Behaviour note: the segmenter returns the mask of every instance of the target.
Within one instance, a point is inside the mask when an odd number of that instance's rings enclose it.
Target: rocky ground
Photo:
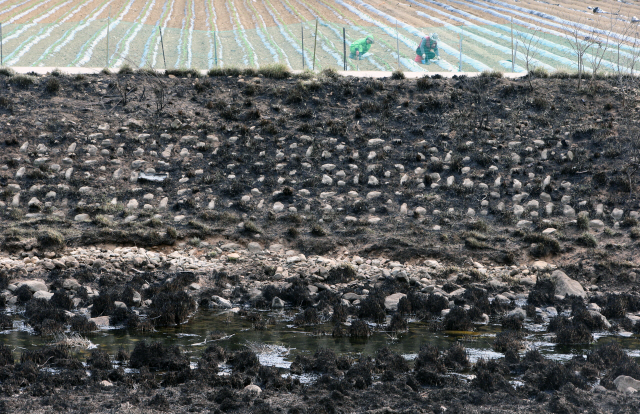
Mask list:
[[[543,324],[561,345],[592,342],[593,332],[605,330],[624,336],[640,331],[637,240],[640,236],[637,184],[640,150],[636,80],[611,78],[584,82],[563,77],[509,80],[490,75],[475,78],[371,79],[341,78],[330,72],[277,79],[282,71],[227,73],[223,76],[197,77],[195,72],[177,71],[167,76],[147,72],[68,76],[57,73],[44,77],[15,75],[3,70],[0,75],[0,226],[2,230],[0,270],[1,307],[18,310],[37,335],[50,336],[62,332],[87,334],[108,324],[143,332],[184,321],[201,307],[227,308],[256,319],[256,326],[268,326],[249,309],[299,308],[296,324],[334,323],[332,335],[366,338],[373,328],[402,333],[410,316],[438,331],[469,331],[493,317],[501,321],[503,332],[495,336],[494,349],[505,354],[504,359],[471,364],[461,344],[445,350],[424,346],[413,363],[387,350],[355,360],[321,348],[313,357],[298,357],[289,371],[260,366],[252,350],[232,352],[212,344],[192,368],[180,349],[144,343],[114,356],[95,350],[84,366],[62,345],[21,352],[0,344],[1,411],[194,411],[272,413],[395,412],[637,412],[640,366],[613,343],[563,363],[550,361],[526,345],[521,332],[525,320]],[[303,385],[287,374],[321,374],[316,384]],[[0,328],[11,328],[15,314],[2,312]],[[232,375],[219,375],[219,364],[232,366]],[[138,371],[129,374],[113,360]],[[474,375],[464,382],[458,373]]]

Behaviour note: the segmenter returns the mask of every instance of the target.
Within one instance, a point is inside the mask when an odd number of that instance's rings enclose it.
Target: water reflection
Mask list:
[[[428,343],[444,349],[459,341],[467,348],[470,360],[500,358],[503,354],[493,351],[491,346],[495,336],[501,329],[498,323],[477,326],[472,334],[461,332],[429,332],[427,323],[416,321],[409,323],[409,331],[392,336],[387,332],[374,332],[369,339],[333,338],[330,333],[333,327],[330,323],[305,327],[297,327],[290,324],[292,313],[264,313],[266,317],[273,318],[276,323],[263,330],[254,330],[254,323],[247,318],[234,313],[224,313],[208,310],[200,310],[184,325],[159,329],[155,332],[142,334],[122,328],[102,330],[84,336],[100,348],[115,356],[120,347],[131,352],[138,341],[159,341],[166,345],[177,345],[194,358],[198,357],[203,349],[214,342],[232,351],[251,345],[265,344],[270,346],[257,353],[262,364],[286,368],[298,353],[312,353],[320,347],[329,348],[340,354],[362,355],[374,355],[381,347],[387,347],[409,359],[414,358],[422,345]],[[540,326],[527,323],[524,330],[528,349],[537,349],[550,358],[561,360],[569,359],[575,355],[584,355],[599,345],[611,341],[618,341],[632,357],[640,358],[640,342],[636,336],[628,337],[614,336],[604,331],[593,336],[598,339],[593,344],[574,346],[562,346],[552,343],[553,336],[546,334]],[[34,335],[32,330],[21,321],[19,313],[14,313],[15,320],[13,329],[0,332],[2,342],[20,351],[52,343],[54,338]],[[77,349],[78,356],[87,356],[90,351]]]

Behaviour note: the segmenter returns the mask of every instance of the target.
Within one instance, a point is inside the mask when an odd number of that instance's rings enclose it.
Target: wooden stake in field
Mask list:
[[[302,70],[304,71],[305,62],[304,61],[304,36],[303,25],[301,22],[301,30],[302,48]]]
[[[166,61],[164,47],[163,42],[163,38],[162,33],[161,26],[159,26],[159,30],[161,43],[162,53],[163,55],[164,67],[166,71]],[[215,36],[215,33],[214,34]],[[215,37],[214,38],[215,40]]]
[[[346,72],[347,68],[346,51],[346,31],[344,27],[343,28],[343,47],[344,53],[344,69]]]
[[[397,25],[397,18],[396,20],[396,34],[397,40],[397,68],[398,72],[400,69],[399,56],[400,58],[399,51],[399,35]]]
[[[463,31],[463,26],[461,26],[460,36],[459,43],[460,56],[459,57],[459,72],[463,71],[462,70],[462,49]]]
[[[316,49],[317,41],[318,20],[318,19],[316,19],[314,42],[313,65],[311,70],[315,70]]]
[[[513,17],[511,17],[511,41],[512,61],[512,72],[515,72],[515,56],[514,47],[513,28]]]

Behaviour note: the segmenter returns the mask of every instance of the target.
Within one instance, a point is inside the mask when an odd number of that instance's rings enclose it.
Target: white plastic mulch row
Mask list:
[[[334,0],[339,4],[346,8],[353,13],[359,16],[363,20],[372,23],[381,29],[391,37],[396,37],[401,42],[411,48],[417,47],[417,42],[406,38],[405,36],[401,35],[392,28],[372,18],[358,9],[340,0]],[[424,71],[424,69],[411,60],[404,58],[400,59],[400,62],[407,68],[416,67],[415,71]],[[449,63],[444,60],[436,61],[439,66],[448,71],[457,71],[457,69]],[[414,29],[413,29],[421,39],[425,35]],[[388,19],[396,21],[389,16]],[[398,56],[394,54],[396,58]]]
[[[507,36],[496,33],[488,29],[478,26],[472,24],[466,20],[425,5],[413,0],[407,0],[412,3],[431,11],[438,13],[450,19],[471,27],[487,35],[506,41],[512,40]],[[511,58],[511,48],[506,47],[493,42],[483,37],[474,34],[467,31],[463,35],[468,37],[479,43],[500,51]],[[576,64],[569,59],[549,53],[548,51],[538,48],[534,45],[531,45],[530,50],[548,58],[570,66]],[[451,25],[433,17],[418,11],[417,14],[435,21],[442,24],[446,27],[459,33],[462,29],[456,26]],[[554,72],[555,68],[536,59],[529,59],[531,64],[535,67],[541,67]],[[527,59],[526,53],[517,52],[516,56],[526,63]],[[426,0],[433,4],[437,5],[441,7],[447,6],[435,1]],[[470,17],[474,18],[472,14],[464,13]],[[483,19],[487,24],[492,23]],[[457,11],[461,14],[465,12]]]
[[[155,68],[160,54],[162,53],[162,45],[163,39],[161,36],[160,30],[166,33],[166,28],[173,14],[175,2],[175,0],[171,0],[171,4],[167,15],[163,11],[163,15],[160,19],[160,28],[158,32],[155,36],[155,42],[154,49],[151,62],[151,67]],[[143,55],[143,59],[145,59],[145,63],[147,62]],[[164,22],[161,21],[164,19]]]
[[[93,54],[95,47],[106,37],[109,32],[114,30],[120,23],[124,17],[129,11],[135,0],[130,0],[112,22],[106,27],[91,41],[91,39],[86,43],[82,47],[76,58],[72,63],[72,65],[84,66],[85,64],[89,62]],[[86,52],[84,50],[86,46]],[[89,41],[90,43],[87,47]]]
[[[156,38],[159,34],[157,28],[162,25],[162,20],[164,16],[166,16],[168,4],[169,4],[169,0],[165,0],[162,7],[162,11],[158,20],[154,23],[152,32],[145,43],[142,54],[140,58],[139,66],[144,67],[150,62],[147,62],[147,57],[149,54],[151,45]],[[154,66],[149,65],[150,68]]]
[[[497,7],[475,0],[466,0],[466,2],[462,2],[454,0],[448,0],[454,3],[465,5],[504,19],[509,21],[513,14],[542,24],[558,28],[564,32],[558,32],[554,30],[532,24],[514,17],[513,22],[525,27],[563,38],[567,37],[566,29],[571,29],[570,25],[574,23],[568,21],[566,26],[548,21],[521,13],[507,8]],[[540,38],[538,42],[543,45],[557,49],[574,56],[576,55],[575,51],[568,47]],[[620,44],[621,48],[620,55],[630,58],[637,58],[638,50],[635,55],[627,53],[625,50],[634,50],[632,47]],[[618,66],[604,59],[602,65],[615,70]],[[578,30],[578,34],[586,38],[591,36],[589,33]],[[592,54],[585,54],[585,59],[589,60],[593,59]],[[499,12],[499,10],[510,14],[508,16]],[[467,3],[474,3],[476,6]],[[574,62],[573,66],[578,67]],[[506,28],[503,25],[502,29]]]
[[[497,0],[486,0],[487,2],[516,10],[542,18],[556,22],[569,27],[576,27],[586,31],[588,36],[593,33],[610,36],[621,41],[627,41],[629,37],[612,31],[607,31],[584,24],[567,20],[553,15],[513,5]]]
[[[142,17],[139,22],[134,22],[130,29],[125,34],[121,41],[124,41],[123,49],[118,59],[115,63],[114,66],[118,67],[122,65],[127,57],[129,53],[131,43],[136,37],[149,17],[150,14],[154,6],[155,6],[156,0],[152,0],[146,4],[146,12]],[[120,48],[120,42],[117,42],[115,50],[113,55],[117,55]]]
[[[357,26],[355,26],[353,21],[343,16],[335,10],[322,1],[318,2],[336,16],[340,20],[344,22],[352,29],[348,32],[345,31],[345,37],[344,41],[348,47],[351,43],[351,33],[355,31],[365,36],[369,34]],[[382,60],[386,65],[386,62],[381,58],[369,55],[364,58],[379,70],[383,71],[386,69],[376,60]],[[335,34],[338,39],[342,38],[342,34],[336,24],[327,23],[327,27]],[[353,67],[353,64],[347,60],[347,67]],[[339,46],[336,50],[340,51]]]
[[[242,23],[237,10],[233,2],[229,2],[231,3],[231,8],[233,11],[237,26],[240,31],[241,37],[247,45],[250,50],[251,55],[253,58],[253,64],[257,67],[259,67],[259,59],[257,54],[253,46],[247,37],[247,33]]]
[[[408,32],[421,39],[427,35],[410,25],[404,22],[397,20],[391,16],[359,0],[352,0],[357,4],[381,16],[390,22],[397,21],[398,25]],[[491,70],[491,68],[483,63],[464,54],[461,55],[461,60],[475,69],[481,72]],[[460,56],[460,50],[450,46],[444,42],[439,41],[437,47],[452,56]],[[457,71],[457,69],[449,63],[442,59],[434,62],[448,71]],[[410,47],[414,48],[418,45],[416,41],[410,41],[402,36],[404,44]]]
[[[181,27],[179,32],[178,41],[176,45],[176,61],[174,65],[175,69],[176,68],[180,67],[181,54],[184,40],[184,33],[186,25],[187,24],[186,19],[188,16],[188,2],[185,2],[183,17],[181,23]]]
[[[35,26],[43,20],[50,16],[61,8],[73,2],[70,0],[66,2],[58,5],[52,8],[45,12],[41,13],[37,18],[31,19],[29,23],[19,26],[5,37],[3,36],[2,44],[4,44],[8,41],[19,37],[23,33],[29,29]],[[23,17],[32,11],[38,6],[42,6],[51,0],[47,0],[47,1],[30,8],[24,12],[17,15],[7,21],[5,25],[11,24],[20,18]],[[22,46],[27,42],[23,42]],[[17,51],[20,48],[16,48]]]
[[[342,67],[344,64],[342,57],[337,53],[325,44],[330,41],[320,32],[319,34],[320,44],[321,49],[323,50],[335,59],[337,65]],[[293,10],[291,6],[285,1],[284,6],[291,14],[303,20],[303,16],[298,13],[297,10]],[[317,14],[307,6],[304,4],[301,5],[308,10],[316,19],[318,18]],[[306,22],[307,27],[309,28],[312,33],[314,29],[312,22]],[[333,44],[331,44],[334,48]],[[313,37],[310,38],[313,39]]]
[[[238,35],[238,30],[234,28],[236,28],[235,23],[233,17],[233,16],[230,10],[228,1],[225,1],[225,6],[229,15],[230,21],[232,25],[232,27],[234,27],[233,33],[235,41],[242,52],[242,61],[244,66],[248,66],[249,62],[247,57],[247,53],[245,48],[239,36]]]
[[[34,62],[34,65],[42,65],[42,61],[54,55],[59,52],[70,42],[75,38],[76,34],[91,24],[102,13],[109,7],[114,0],[110,0],[102,5],[102,7],[98,6],[89,13],[87,18],[80,22],[77,26],[70,30],[67,30],[64,34],[45,50],[41,56]]]
[[[483,27],[472,24],[468,21],[417,2],[408,0],[424,8],[434,11],[451,19],[462,23],[472,27],[476,30],[488,35],[502,40],[508,42],[512,41],[510,36],[504,35]],[[495,27],[509,33],[511,28],[505,26],[496,24],[488,20],[476,16],[440,2],[432,0],[422,0],[443,8],[450,11],[487,25],[491,27]],[[576,62],[561,56],[551,53],[544,49],[539,48],[532,44],[530,50],[541,55],[548,59],[553,60],[568,66],[577,68]],[[570,49],[541,38],[535,40],[541,45],[560,50],[566,53],[571,53]],[[528,40],[530,34],[521,32],[515,29],[514,34]],[[523,52],[518,52],[517,57],[526,62],[526,56]],[[491,11],[472,5],[468,5],[468,7],[479,9],[491,14]],[[464,5],[466,4],[460,1],[448,0],[458,4]]]
[[[272,6],[268,1],[265,1],[265,7],[268,12],[271,16],[276,24],[281,34],[287,41],[290,45],[300,56],[304,56],[305,63],[308,67],[312,67],[312,63],[308,53],[304,53],[300,45],[292,37],[288,32],[290,31],[280,22],[280,20],[275,14],[280,14],[277,9],[271,10]]]
[[[255,12],[256,9],[250,10],[246,2],[242,2],[246,9],[249,13],[256,28],[256,32],[259,37],[264,45],[271,55],[274,62],[279,62],[280,60],[277,49],[277,44],[271,37],[266,29],[266,25],[263,18],[259,13]],[[261,26],[256,19],[256,14],[260,19]],[[265,28],[264,33],[262,28]]]
[[[31,48],[50,36],[52,32],[79,12],[90,3],[86,2],[76,6],[66,13],[61,20],[59,20],[54,24],[50,25],[44,33],[36,36],[29,37],[30,42],[14,50],[14,52],[7,56],[6,64],[10,66],[16,64],[22,56],[28,52]]]

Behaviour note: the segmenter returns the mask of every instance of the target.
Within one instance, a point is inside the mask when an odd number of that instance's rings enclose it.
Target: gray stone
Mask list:
[[[555,282],[555,295],[563,298],[568,295],[577,296],[582,298],[586,298],[586,293],[580,283],[570,278],[563,272],[559,270],[557,270],[552,273],[551,277]]]
[[[39,299],[50,300],[53,295],[55,295],[51,292],[47,292],[42,290],[35,292],[33,296],[34,299]]]
[[[520,308],[515,308],[507,314],[508,317],[512,317],[515,316],[519,317],[524,320],[526,317],[526,312],[524,309]]]
[[[74,290],[74,291],[80,288],[82,286],[81,285],[76,279],[72,278],[67,278],[69,279],[64,279],[63,284],[63,288],[69,290]]]
[[[568,205],[564,205],[563,208],[563,215],[568,218],[575,218],[576,214],[574,209],[570,206]]]
[[[397,311],[399,301],[404,297],[406,297],[406,294],[402,293],[395,293],[386,297],[384,302],[386,310],[391,311]]]
[[[217,305],[217,307],[225,309],[230,309],[233,307],[231,302],[228,300],[219,296],[214,295],[212,298],[213,302]]]
[[[620,209],[616,208],[612,211],[611,215],[614,220],[617,221],[621,220],[622,217],[624,213],[624,211]]]
[[[244,392],[248,395],[255,397],[259,396],[261,394],[262,390],[259,386],[253,384],[249,384],[251,385],[247,385],[244,389]]]
[[[86,222],[90,221],[90,216],[87,214],[79,214],[74,217],[75,222],[76,221],[82,222]]]
[[[101,317],[90,318],[89,321],[94,322],[98,327],[105,326],[109,326],[110,324],[110,317],[108,316],[99,316]]]
[[[34,280],[30,280],[22,282],[17,284],[17,287],[25,286],[26,285],[32,293],[37,293],[35,292],[41,291],[48,292],[48,288],[44,281],[35,279]]]
[[[589,223],[589,227],[595,229],[603,229],[605,225],[604,224],[602,220],[597,219],[595,220],[591,220]]]
[[[285,304],[283,300],[278,297],[274,297],[272,300],[272,305],[271,303],[272,308],[277,309],[281,309],[285,307]]]
[[[617,390],[621,392],[634,393],[640,390],[640,381],[639,381],[629,376],[620,375],[613,382],[616,386]]]

